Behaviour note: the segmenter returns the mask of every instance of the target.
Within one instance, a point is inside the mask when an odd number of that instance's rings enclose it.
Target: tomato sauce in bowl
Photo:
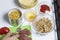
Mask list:
[[[50,7],[47,5],[44,4],[40,6],[40,12],[45,13],[46,11],[50,11]]]
[[[49,14],[53,11],[52,4],[51,4],[47,2],[40,2],[38,6],[37,8],[36,6],[37,13],[42,14],[42,15]]]

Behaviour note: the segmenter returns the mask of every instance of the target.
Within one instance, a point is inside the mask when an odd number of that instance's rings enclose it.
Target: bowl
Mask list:
[[[40,12],[38,13],[43,15],[44,14],[50,14],[48,13],[52,12],[52,7],[50,3],[46,2],[42,2],[38,4],[38,7],[36,7],[37,12]],[[41,7],[41,5],[47,5],[49,7],[50,11],[45,11],[45,13],[44,13],[40,11]]]
[[[16,27],[17,26],[21,23],[22,19],[22,13],[19,9],[15,8],[11,9],[8,13],[8,14],[9,21],[11,25]],[[20,16],[19,14],[20,17],[17,19],[11,19],[9,16],[11,16],[9,15],[14,16],[10,14],[12,14],[13,11],[15,11],[19,12]],[[18,14],[15,13],[16,18],[17,16],[16,15]],[[14,18],[15,17],[13,17],[13,18]]]
[[[37,4],[38,0],[34,0],[33,2],[33,0],[29,1],[31,0],[24,0],[24,2],[21,1],[23,0],[18,0],[21,8],[26,9],[32,8],[33,7]],[[30,4],[30,2],[31,2],[31,3]]]
[[[31,22],[36,18],[37,14],[38,13],[34,10],[27,10],[29,11],[25,11],[24,15],[24,19],[29,22]]]
[[[32,24],[34,31],[40,34],[46,34],[51,32],[52,31],[53,31],[55,24],[55,22],[53,16],[49,15],[38,15],[32,23]],[[35,21],[41,20],[43,18],[48,18],[50,21],[52,25],[51,24],[51,28],[50,31],[46,32],[42,32],[38,31],[37,27],[35,23],[35,22],[38,23]],[[40,24],[39,23],[39,25],[40,25]],[[41,25],[42,25],[42,24],[41,23]]]

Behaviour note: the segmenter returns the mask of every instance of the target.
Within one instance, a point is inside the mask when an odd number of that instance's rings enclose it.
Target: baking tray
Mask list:
[[[54,0],[54,6],[56,19],[56,24],[57,32],[58,40],[60,40],[60,15],[59,8],[60,10],[59,4],[60,0]]]
[[[18,4],[17,6],[15,0],[5,0],[7,1],[1,0],[0,3],[1,4],[0,7],[0,28],[4,26],[12,27],[11,26],[9,23],[10,22],[6,22],[9,20],[6,20],[7,16],[6,15],[10,9],[17,8],[23,12],[24,14],[24,11],[27,11],[23,9],[19,7],[18,8]],[[54,28],[53,31],[45,35],[36,34],[33,29],[34,28],[30,28],[32,29],[32,40],[57,40],[55,34],[56,36],[56,32]],[[47,2],[51,4],[52,4],[51,0],[38,0],[38,4],[41,2]],[[37,11],[36,8],[37,7],[39,6],[37,4],[36,7],[32,8],[31,7],[32,11],[34,9],[36,11]],[[51,16],[55,17],[55,14],[54,16],[55,13],[50,13]],[[27,24],[29,24],[28,22]],[[54,7],[53,6],[53,8],[54,8]],[[26,24],[26,23],[25,22],[25,24]],[[31,27],[32,27],[32,26],[31,25]],[[30,10],[30,9],[29,9],[29,10]]]

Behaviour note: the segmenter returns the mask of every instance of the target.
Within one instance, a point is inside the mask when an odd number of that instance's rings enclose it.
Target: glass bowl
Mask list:
[[[22,12],[18,9],[17,8],[14,8],[12,9],[8,12],[8,18],[9,18],[9,21],[11,25],[16,27],[16,26],[19,26],[22,21]],[[18,19],[14,19],[15,20],[11,19],[9,16],[11,14],[11,12],[15,11],[15,10],[19,12],[20,16]],[[16,13],[15,13],[16,16]],[[13,15],[12,16],[13,16]],[[13,17],[14,18],[14,17]]]
[[[35,10],[29,10],[24,12],[24,18],[26,21],[31,22],[36,18],[37,15],[37,12]],[[33,19],[30,18],[31,16],[35,16]],[[32,14],[32,13],[34,13]],[[34,14],[34,15],[33,15]]]
[[[52,31],[53,31],[55,24],[54,18],[50,15],[38,15],[32,23],[33,28],[36,33],[42,34],[46,34]],[[43,32],[43,33],[38,31],[35,24],[34,23],[39,20],[43,18],[47,18],[51,21],[52,27],[50,31],[48,32]]]
[[[32,8],[33,7],[37,4],[38,0],[33,0],[35,1],[32,0],[32,2],[27,0],[25,0],[25,3],[22,3],[21,0],[18,0],[21,8],[26,9]],[[27,2],[31,2],[32,3],[27,3]]]
[[[38,4],[38,7],[36,7],[37,12],[39,12],[39,14],[50,14],[48,13],[52,12],[52,5],[50,3],[46,2],[42,2]],[[49,6],[50,10],[51,11],[47,11],[44,13],[40,11],[41,7],[41,5],[45,5]]]

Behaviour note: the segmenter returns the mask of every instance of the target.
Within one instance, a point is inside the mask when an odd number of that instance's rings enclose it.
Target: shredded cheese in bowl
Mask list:
[[[34,29],[37,33],[44,34],[51,32],[54,27],[54,21],[53,20],[54,18],[49,15],[46,15],[42,16],[40,15],[36,17],[36,18],[32,23]]]
[[[45,33],[49,32],[52,28],[52,24],[50,20],[47,18],[43,18],[35,22],[35,25],[37,29],[37,31],[44,33],[45,31]]]

